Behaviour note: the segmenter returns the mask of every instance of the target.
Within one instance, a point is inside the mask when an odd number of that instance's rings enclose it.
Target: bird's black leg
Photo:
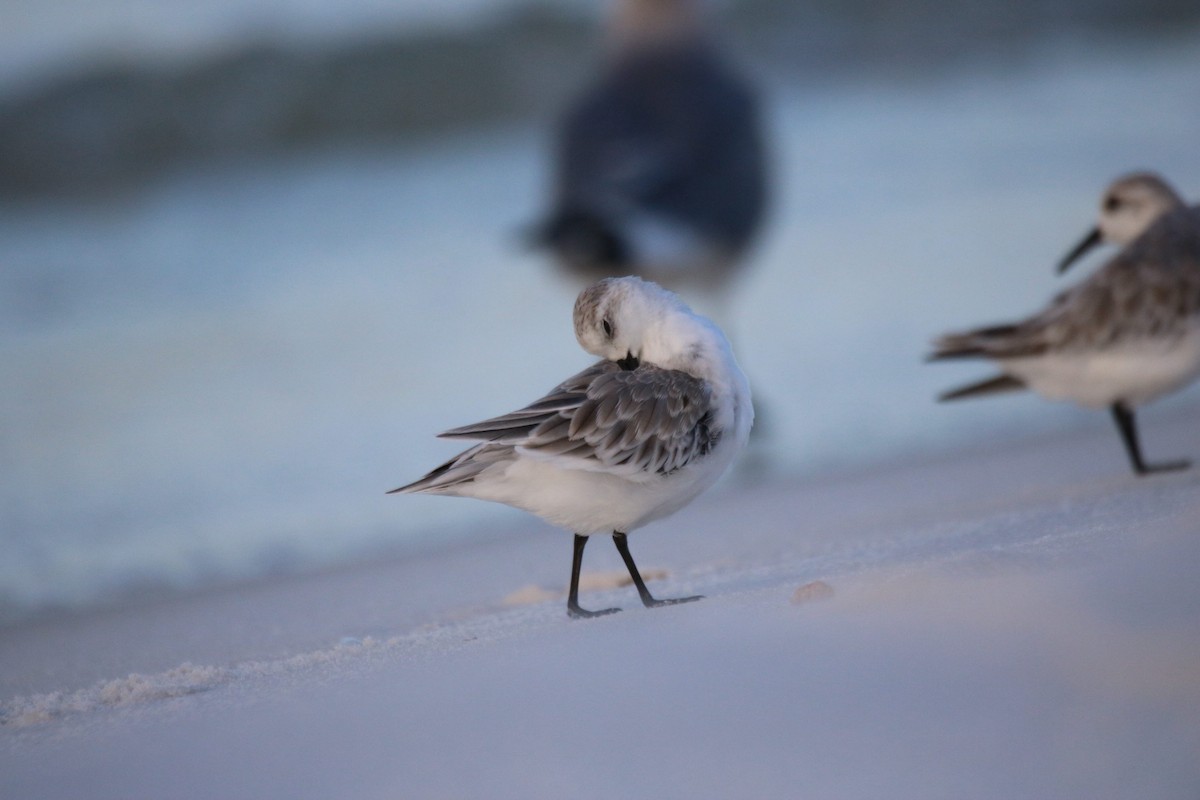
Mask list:
[[[1120,402],[1116,402],[1111,407],[1112,414],[1120,432],[1131,462],[1134,472],[1139,476],[1144,476],[1156,472],[1181,470],[1190,467],[1190,462],[1184,460],[1148,465],[1143,460],[1133,411]]]
[[[574,545],[573,562],[567,607],[569,616],[573,618],[587,618],[605,615],[620,611],[620,608],[610,608],[598,611],[591,611],[581,608],[578,603],[578,587],[581,570],[583,552],[588,540],[587,536],[576,534],[574,538]]]
[[[619,531],[613,531],[613,540],[627,567],[644,605],[648,608],[694,601],[702,599],[701,595],[679,598],[655,599],[648,590],[633,559],[628,547],[626,534]]]

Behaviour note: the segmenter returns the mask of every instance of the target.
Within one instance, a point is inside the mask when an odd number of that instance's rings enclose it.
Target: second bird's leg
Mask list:
[[[1176,461],[1157,464],[1146,464],[1143,460],[1133,411],[1120,402],[1111,405],[1112,414],[1120,432],[1135,473],[1140,476],[1157,472],[1181,470],[1190,467],[1190,462],[1185,460]]]
[[[703,598],[701,595],[678,598],[656,599],[651,595],[646,586],[628,548],[627,535],[619,531],[613,531],[613,540],[626,565],[643,603],[647,608],[695,601]]]

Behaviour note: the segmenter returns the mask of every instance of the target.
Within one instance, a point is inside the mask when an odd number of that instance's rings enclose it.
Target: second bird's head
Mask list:
[[[1123,176],[1111,184],[1103,195],[1097,225],[1058,264],[1058,273],[1063,273],[1078,259],[1095,246],[1103,242],[1124,246],[1138,238],[1165,213],[1184,204],[1176,192],[1158,175],[1146,171]]]

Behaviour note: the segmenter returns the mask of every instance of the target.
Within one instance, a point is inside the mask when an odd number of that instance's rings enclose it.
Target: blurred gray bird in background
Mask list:
[[[724,59],[714,44],[700,0],[617,0],[611,12],[607,60],[600,75],[568,108],[558,129],[553,206],[547,216],[530,231],[533,244],[550,249],[561,268],[589,282],[604,277],[634,274],[676,290],[698,288],[719,302],[762,221],[766,193],[765,160],[757,102],[751,87]]]
[[[1188,207],[1165,181],[1151,173],[1135,173],[1116,180],[1103,195],[1098,225],[1058,264],[1060,274],[1091,248],[1105,241],[1123,246],[1120,251],[1087,279],[1056,296],[1047,308],[1022,322],[945,335],[936,340],[930,360],[975,357],[992,359],[1003,374],[941,395],[944,401],[1028,388],[1052,400],[1070,400],[1085,406],[1110,408],[1136,475],[1187,468],[1188,461],[1148,464],[1143,460],[1134,415],[1136,407],[1183,387],[1200,375],[1200,206]]]

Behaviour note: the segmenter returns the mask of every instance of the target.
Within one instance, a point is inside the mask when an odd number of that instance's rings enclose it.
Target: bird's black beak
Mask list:
[[[1064,274],[1074,262],[1092,248],[1101,243],[1102,239],[1099,227],[1093,229],[1058,263],[1057,272],[1059,275]]]
[[[615,362],[620,366],[622,370],[631,371],[637,369],[640,360],[635,356],[631,352],[627,351],[627,357],[620,359]]]

